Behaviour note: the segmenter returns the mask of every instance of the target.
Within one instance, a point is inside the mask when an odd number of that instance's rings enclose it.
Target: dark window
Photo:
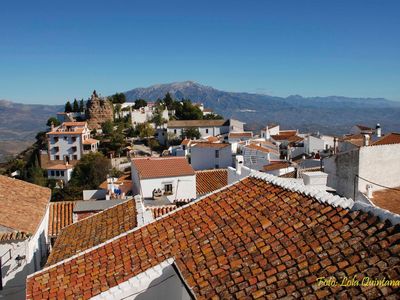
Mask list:
[[[59,160],[60,159],[59,155],[55,155],[55,160]]]
[[[64,176],[64,171],[60,171],[61,176]]]
[[[54,137],[54,143],[57,143],[59,139],[58,137]]]
[[[72,137],[72,142],[76,142],[77,137],[76,139],[76,137]]]
[[[73,155],[73,160],[78,160],[78,156],[77,155]]]
[[[177,132],[176,128],[175,130],[174,128],[174,134],[178,133]]]
[[[60,172],[58,171],[56,171],[56,176],[59,177],[60,176]]]
[[[72,151],[75,152],[77,151],[77,147],[75,145],[73,148],[72,146]]]
[[[209,133],[209,129],[206,129],[206,133],[208,134]]]
[[[68,138],[67,136],[66,136],[63,137],[66,142]]]
[[[219,165],[217,163],[215,166],[216,169],[219,169]]]
[[[215,158],[219,158],[219,150],[215,150]]]
[[[172,184],[165,184],[164,187],[164,193],[167,194],[172,194]]]
[[[50,172],[52,177],[53,176],[55,175],[55,172],[53,170]]]

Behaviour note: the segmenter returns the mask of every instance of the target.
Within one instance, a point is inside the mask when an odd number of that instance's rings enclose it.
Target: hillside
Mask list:
[[[40,105],[22,104],[4,100],[0,100],[0,162],[10,155],[15,154],[23,150],[33,142],[37,133],[38,132],[46,129],[46,122],[49,117],[54,115],[64,107],[57,105]]]
[[[377,123],[381,123],[385,131],[400,131],[400,102],[391,101],[380,98],[354,98],[334,96],[324,97],[304,97],[297,95],[284,98],[259,94],[227,92],[219,90],[190,81],[155,85],[147,88],[138,88],[125,92],[128,101],[133,101],[138,98],[153,100],[163,97],[169,91],[176,99],[188,98],[194,101],[203,102],[206,106],[227,117],[231,117],[246,121],[249,129],[258,129],[268,123],[278,123],[287,128],[298,128],[304,131],[318,131],[329,134],[345,134],[353,124],[361,124],[373,126]]]

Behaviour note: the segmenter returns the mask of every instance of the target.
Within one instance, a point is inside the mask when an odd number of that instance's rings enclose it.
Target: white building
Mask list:
[[[386,187],[393,188],[400,186],[400,143],[392,143],[389,140],[389,144],[385,144],[377,142],[374,146],[362,146],[349,151],[339,153],[329,158],[324,159],[324,170],[328,175],[328,186],[335,188],[338,194],[357,200],[363,199],[363,195],[367,194],[368,189],[372,192],[380,190]]]
[[[334,142],[334,137],[325,135],[320,135],[316,136],[312,135],[309,135],[304,138],[304,150],[306,154],[321,152],[326,150],[333,149],[335,145]]]
[[[133,104],[131,107],[131,116],[132,126],[134,127],[139,124],[141,124],[147,122],[151,122],[155,114],[157,109],[155,105],[148,104],[147,106],[136,109],[133,108],[134,103],[130,103],[128,104]],[[169,113],[166,109],[161,112],[161,117],[167,121],[169,120]]]
[[[0,288],[0,299],[5,299],[9,300],[18,299],[25,299],[25,284],[27,276],[32,273],[41,269],[46,261],[48,253],[48,245],[49,243],[48,236],[49,202],[51,197],[51,190],[47,188],[42,187],[19,180],[0,175]]]
[[[202,142],[198,143],[192,142],[191,145],[190,162],[192,166],[195,170],[200,170],[225,168],[229,167],[233,165],[232,150],[230,143],[216,143]]]
[[[228,134],[228,142],[231,143],[236,143],[238,142],[245,141],[249,140],[253,138],[253,133],[250,131],[246,131],[248,132],[232,132]]]
[[[261,144],[256,144],[252,143],[252,144],[243,145],[241,148],[241,152],[243,156],[243,165],[251,169],[259,171],[263,170],[264,166],[269,164],[273,161],[280,160],[279,150],[276,148],[261,146]]]
[[[229,119],[227,120],[173,120],[168,122],[167,127],[167,132],[168,136],[174,136],[177,138],[185,138],[184,134],[185,130],[191,129],[195,129],[199,130],[201,138],[204,138],[210,136],[217,136],[227,134],[231,132],[243,132],[244,123],[233,119]]]
[[[167,201],[171,203],[178,200],[189,199],[196,199],[196,180],[195,173],[185,157],[167,157],[155,158],[151,158],[133,158],[131,170],[133,195],[140,195],[144,199],[155,199]]]
[[[261,130],[260,137],[265,139],[268,140],[270,139],[271,135],[275,135],[279,134],[280,128],[280,126],[275,124],[270,124]]]
[[[52,126],[51,131],[47,133],[48,143],[48,151],[49,161],[60,160],[65,162],[69,162],[73,160],[80,160],[83,155],[90,152],[97,152],[99,141],[94,139],[90,138],[90,130],[88,127],[86,122],[65,122],[56,128]]]
[[[68,183],[71,178],[73,169],[73,166],[67,163],[65,164],[58,164],[47,167],[47,175],[48,179],[52,179],[63,182],[63,185]]]

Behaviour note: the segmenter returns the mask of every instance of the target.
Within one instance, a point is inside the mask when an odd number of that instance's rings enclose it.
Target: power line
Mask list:
[[[357,178],[358,176],[358,178],[373,184],[378,186],[381,187],[391,190],[397,191],[400,192],[400,189],[396,188],[389,187],[376,183],[364,178],[359,176],[360,175],[356,175]]]

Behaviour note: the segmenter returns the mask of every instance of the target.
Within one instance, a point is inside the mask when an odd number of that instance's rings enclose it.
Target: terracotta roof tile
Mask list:
[[[198,127],[210,127],[229,126],[229,120],[172,120],[168,122],[167,127],[170,128],[179,128]]]
[[[250,145],[246,145],[245,147],[250,149],[259,151],[267,153],[272,153],[270,152],[277,153],[277,151],[271,150],[273,149],[263,147],[255,144],[248,144]]]
[[[50,203],[49,218],[48,232],[49,236],[54,237],[58,235],[63,228],[73,223],[73,210],[75,203],[74,201],[63,201],[61,202],[54,202]]]
[[[397,214],[400,214],[400,187],[398,187],[394,189],[386,189],[374,192],[373,194],[373,198],[371,200],[374,204],[382,208],[390,211]]]
[[[62,170],[73,169],[73,165],[67,164],[69,165],[63,164],[55,164],[57,165],[52,165],[47,167],[47,170]]]
[[[202,195],[207,194],[224,187],[228,185],[228,173],[227,169],[216,169],[214,170],[210,170],[196,171],[196,191],[197,195]]]
[[[83,144],[87,145],[96,144],[100,142],[100,141],[95,139],[89,138],[83,141]]]
[[[112,238],[137,226],[137,221],[135,201],[133,200],[129,200],[120,204],[93,215],[78,222],[72,224],[62,229],[58,236],[55,244],[46,264],[50,265],[70,257],[85,250],[102,243]]]
[[[290,167],[291,164],[288,162],[283,161],[279,161],[277,162],[273,162],[268,165],[263,166],[263,170],[266,171],[278,170],[281,169]]]
[[[244,297],[264,298],[293,297],[314,299],[341,296],[348,292],[348,297],[370,297],[371,289],[339,286],[333,288],[318,285],[317,278],[330,276],[338,281],[344,276],[371,276],[379,274],[387,279],[400,280],[400,243],[399,238],[400,228],[362,211],[352,212],[341,207],[334,207],[318,201],[313,197],[295,192],[250,176],[235,184],[175,211],[151,223],[128,232],[85,253],[29,276],[27,282],[27,299],[49,298],[56,295],[67,295],[71,298],[90,298],[123,282],[168,259],[173,258],[183,277],[198,299]],[[397,297],[398,288],[376,286],[372,288],[378,296]]]
[[[381,138],[372,144],[375,145],[381,145],[396,144],[400,144],[400,133],[389,133]]]
[[[31,235],[31,234],[24,232],[12,231],[14,232],[0,232],[0,243],[14,241],[22,241],[30,237]]]
[[[253,133],[251,132],[233,132],[229,133],[228,137],[231,138],[239,138],[246,137],[250,138],[253,137]]]
[[[22,231],[27,233],[34,234],[45,215],[50,199],[51,193],[50,189],[23,181],[0,175],[0,225],[17,231]]]
[[[177,207],[176,205],[168,205],[168,206],[150,207],[146,208],[152,212],[152,215],[154,219],[155,219],[164,215],[178,208]]]
[[[223,148],[230,147],[230,144],[228,143],[218,143],[202,142],[198,143],[194,142],[192,142],[192,148]]]
[[[133,166],[138,170],[139,176],[142,179],[156,178],[169,177],[181,176],[196,175],[192,167],[184,157],[167,157],[157,158],[151,157],[153,158],[133,158],[132,161]]]

